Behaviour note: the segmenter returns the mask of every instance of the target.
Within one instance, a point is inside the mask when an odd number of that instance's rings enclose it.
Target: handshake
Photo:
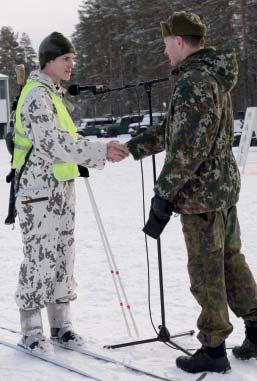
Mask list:
[[[107,149],[107,153],[106,156],[107,160],[113,162],[113,163],[118,162],[124,159],[129,156],[129,151],[125,145],[117,141],[110,141],[110,142],[106,144]],[[78,166],[80,177],[87,178],[89,177],[89,173],[88,168],[81,165]]]
[[[173,211],[173,204],[169,201],[160,197],[157,193],[152,199],[150,211],[148,220],[143,229],[144,233],[155,239],[159,239],[162,232],[169,221]],[[129,151],[126,145],[122,144],[117,141],[110,141],[107,145],[107,160],[113,162],[118,162],[124,159],[129,155]]]
[[[114,140],[107,143],[107,160],[113,162],[113,163],[118,162],[124,159],[129,156],[129,151],[127,147],[119,142]]]

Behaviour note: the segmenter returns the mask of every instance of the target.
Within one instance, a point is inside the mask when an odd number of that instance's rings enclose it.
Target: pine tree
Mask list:
[[[14,33],[11,27],[2,27],[0,31],[0,71],[1,73],[9,76],[9,83],[10,97],[11,101],[17,96],[18,90],[18,86],[16,78],[15,67],[18,64],[22,63],[23,56],[22,51],[18,43],[18,35]]]
[[[194,12],[202,16],[208,27],[208,33],[206,39],[206,46],[213,46],[223,51],[235,49],[237,53],[239,66],[239,81],[232,93],[235,111],[244,109],[250,105],[256,105],[257,99],[257,67],[256,63],[257,53],[257,0],[204,0],[200,2],[193,0],[141,0],[136,2],[132,0],[84,0],[79,11],[80,21],[73,36],[77,51],[77,67],[75,73],[76,81],[83,83],[101,83],[110,87],[120,87],[132,82],[145,81],[149,79],[167,76],[170,70],[170,65],[163,53],[164,48],[160,32],[159,21],[164,20],[174,11],[184,10]],[[131,90],[114,93],[101,98],[86,94],[81,103],[80,111],[85,110],[85,99],[89,110],[98,102],[97,106],[98,112],[113,112],[118,115],[139,108],[147,108],[147,104],[143,89]],[[155,87],[153,94],[153,107],[160,108],[164,100],[167,104],[170,94],[170,86],[167,82]],[[94,105],[91,103],[96,100]]]
[[[27,77],[33,69],[34,70],[38,67],[37,60],[37,55],[35,51],[32,46],[30,38],[26,33],[22,33],[22,35],[20,41],[20,47],[22,51],[23,60],[25,67],[25,71]]]
[[[77,49],[77,66],[75,77],[80,82],[88,83],[90,77],[90,82],[101,83],[111,87],[119,87],[129,82],[142,81],[167,72],[168,64],[163,65],[164,60],[159,23],[160,19],[166,18],[168,4],[168,0],[162,0],[158,3],[148,0],[143,0],[136,3],[131,0],[91,0],[83,3],[79,11],[80,21],[76,28],[73,41]],[[138,109],[137,93],[133,90],[128,92],[112,93],[102,99],[102,110],[118,114]]]

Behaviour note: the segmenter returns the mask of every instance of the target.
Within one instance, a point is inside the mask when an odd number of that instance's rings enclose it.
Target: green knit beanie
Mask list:
[[[202,22],[200,17],[196,14],[183,11],[175,12],[165,21],[161,21],[160,24],[163,38],[169,36],[198,36],[202,37],[206,35],[207,29],[206,25]]]
[[[62,55],[69,53],[74,53],[75,55],[75,49],[71,42],[62,34],[58,32],[53,32],[42,41],[39,47],[39,58],[40,68],[43,69],[48,62]]]

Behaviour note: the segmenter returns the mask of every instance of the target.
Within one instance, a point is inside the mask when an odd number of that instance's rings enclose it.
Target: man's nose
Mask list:
[[[71,68],[73,68],[75,63],[74,60],[70,60],[68,64],[69,68],[73,69]]]

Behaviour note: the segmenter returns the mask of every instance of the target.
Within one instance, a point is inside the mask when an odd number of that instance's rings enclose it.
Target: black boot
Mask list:
[[[203,346],[199,349],[191,356],[181,356],[176,359],[176,363],[177,367],[187,372],[194,373],[202,372],[207,371],[213,372],[224,373],[231,369],[230,364],[227,358],[225,345],[225,341],[219,346],[214,348],[208,347]]]
[[[236,358],[243,360],[247,360],[251,358],[257,358],[257,322],[245,321],[245,323],[246,331],[245,329],[246,337],[241,346],[237,346],[233,348],[232,352]]]

